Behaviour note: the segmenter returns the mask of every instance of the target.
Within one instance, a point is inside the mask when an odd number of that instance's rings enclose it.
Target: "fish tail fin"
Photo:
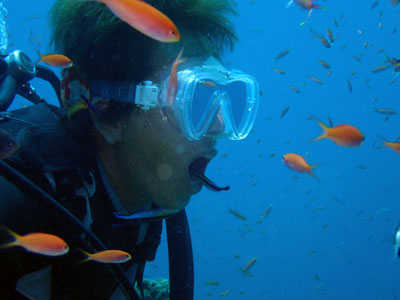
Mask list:
[[[307,173],[309,173],[312,177],[318,181],[320,181],[318,177],[312,172],[312,169],[319,167],[319,165],[311,165],[309,169],[308,168]]]
[[[384,57],[388,60],[386,61],[387,63],[390,59],[389,56],[385,53],[383,52]]]
[[[10,235],[16,239],[16,240],[20,238],[21,236],[16,233],[9,228],[4,225],[0,225],[0,229],[4,230],[5,231]]]
[[[291,0],[286,4],[286,8],[290,7],[293,3],[295,1]]]
[[[313,177],[315,177],[315,175],[312,171],[312,169],[316,168],[317,167],[319,166],[315,165],[311,165],[309,169],[307,170],[307,174],[308,173]]]
[[[300,23],[300,26],[303,26],[305,23],[306,25],[306,23],[310,17],[312,13],[313,9],[311,7],[311,10],[310,8],[307,16],[305,20]]]
[[[91,260],[91,254],[87,252],[81,248],[76,248],[85,255],[86,255],[86,258],[85,258],[78,262],[78,264],[81,264],[86,262],[90,260]]]
[[[314,117],[312,117],[324,131],[323,134],[317,137],[310,141],[317,141],[323,139],[327,137],[327,134],[329,130],[329,127],[327,126],[321,121]]]
[[[311,140],[312,142],[317,141],[322,139],[327,138],[327,134],[325,133],[323,133],[323,134]]]
[[[182,47],[175,60],[178,64],[180,63],[183,52],[184,51],[184,47]]]
[[[254,276],[251,272],[247,271],[243,271],[243,274],[249,277],[253,278]]]
[[[386,139],[381,136],[378,135],[379,138],[382,139],[383,143],[384,141],[384,144],[376,148],[379,149],[383,148],[388,147],[388,143],[389,143]]]
[[[43,61],[43,57],[44,57],[41,53],[39,49],[36,49],[36,51],[39,57],[39,59],[34,63],[35,65]]]
[[[326,10],[326,8],[320,5],[314,4],[312,4],[311,7],[313,9],[322,9]]]
[[[14,239],[13,241],[5,242],[7,243],[0,244],[0,248],[5,248],[10,247],[16,245],[17,245],[19,238],[20,240],[20,235],[19,235],[4,225],[0,225],[0,229],[4,230],[7,233],[13,237]]]

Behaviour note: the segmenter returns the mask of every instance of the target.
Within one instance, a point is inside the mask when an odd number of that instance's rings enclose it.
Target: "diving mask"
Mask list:
[[[178,81],[176,98],[172,103],[168,103],[167,96],[169,77],[165,80],[163,85],[159,86],[147,81],[140,85],[136,85],[125,83],[112,83],[104,81],[96,81],[91,83],[91,89],[94,95],[109,99],[126,102],[131,102],[134,94],[136,105],[145,110],[154,108],[158,106],[171,107],[174,118],[179,125],[183,135],[190,140],[199,140],[205,137],[212,137],[217,138],[226,137],[232,140],[244,139],[250,132],[255,121],[259,100],[259,87],[257,81],[249,75],[237,70],[227,70],[214,57],[210,57],[200,65],[177,72]]]
[[[221,65],[215,57],[210,57],[201,65],[183,70],[177,73],[178,83],[177,95],[172,105],[174,116],[186,137],[190,140],[199,140],[205,137],[227,137],[233,140],[238,140],[243,139],[250,133],[256,117],[259,100],[259,87],[257,81],[249,75],[237,70],[228,70]],[[159,101],[162,106],[168,105],[166,98],[169,78],[167,78],[161,92]]]

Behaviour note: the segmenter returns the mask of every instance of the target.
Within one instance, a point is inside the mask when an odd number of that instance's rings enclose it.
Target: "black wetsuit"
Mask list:
[[[61,121],[64,116],[61,109],[44,104],[39,104],[13,113],[12,118],[0,121],[0,128],[8,131],[19,138],[21,147],[16,154],[5,162],[27,177],[51,196],[89,228],[104,244],[106,248],[123,250],[132,254],[132,260],[120,266],[125,270],[137,263],[144,268],[144,261],[153,260],[160,241],[162,222],[158,221],[142,224],[135,224],[130,221],[116,219],[113,215],[115,208],[110,199],[103,183],[94,154],[80,146],[79,142],[64,130]],[[0,299],[24,299],[15,290],[16,282],[25,274],[39,270],[51,265],[51,298],[59,300],[64,299],[109,299],[117,287],[117,282],[108,265],[91,262],[79,263],[85,256],[76,249],[81,248],[89,252],[96,250],[84,233],[63,213],[36,196],[22,193],[8,177],[0,179],[0,224],[4,225],[21,235],[33,232],[44,232],[56,234],[65,240],[70,246],[69,254],[58,257],[49,257],[31,253],[19,247],[13,247],[0,250]],[[0,229],[0,244],[10,240],[10,236]],[[14,120],[16,119],[28,120],[30,124]],[[138,238],[145,233],[144,238]],[[141,240],[137,246],[137,239]]]

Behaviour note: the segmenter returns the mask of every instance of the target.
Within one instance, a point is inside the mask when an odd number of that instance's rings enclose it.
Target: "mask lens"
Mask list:
[[[196,87],[193,97],[192,104],[192,111],[191,109],[192,114],[191,118],[192,120],[194,129],[197,130],[202,126],[201,124],[206,114],[209,113],[209,109],[210,101],[212,100],[214,92],[216,91],[216,86],[213,82],[209,81],[201,81]]]
[[[217,113],[223,103],[216,104],[211,102],[217,93],[221,94],[225,93],[228,94],[231,102],[232,115],[232,119],[236,127],[240,126],[246,105],[246,87],[245,83],[238,81],[232,82],[225,85],[223,84],[218,84],[218,85],[211,81],[200,81],[194,92],[192,106],[192,115],[191,117],[195,130],[199,129],[202,125],[202,122],[207,119],[206,115],[209,114]]]
[[[232,116],[236,128],[238,128],[240,125],[245,112],[244,112],[246,105],[246,97],[247,99],[246,87],[244,83],[243,82],[235,81],[226,86],[226,91],[229,95],[231,100]]]

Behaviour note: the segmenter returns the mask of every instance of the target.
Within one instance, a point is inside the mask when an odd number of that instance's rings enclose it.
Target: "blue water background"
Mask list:
[[[307,25],[299,26],[308,14],[295,5],[285,9],[286,1],[258,1],[238,1],[239,16],[235,20],[240,39],[233,53],[225,55],[224,61],[229,67],[243,70],[257,78],[262,92],[258,116],[252,134],[242,142],[224,141],[219,143],[219,155],[210,163],[206,175],[221,185],[229,184],[232,188],[227,192],[215,193],[204,189],[193,198],[187,209],[192,232],[195,263],[195,299],[393,299],[400,297],[400,260],[393,255],[393,238],[395,229],[400,219],[400,155],[388,149],[375,149],[382,143],[377,134],[393,141],[400,134],[399,115],[387,119],[373,111],[374,107],[384,107],[400,111],[400,81],[391,83],[392,75],[390,69],[374,75],[370,71],[384,60],[383,54],[375,54],[380,47],[390,56],[400,58],[399,32],[392,34],[395,27],[399,29],[400,7],[391,7],[388,0],[381,0],[375,9],[371,10],[372,0],[319,2],[328,9],[314,11]],[[20,49],[37,59],[35,46],[29,43],[29,34],[41,35],[41,52],[49,51],[46,13],[54,1],[6,0],[11,49]],[[311,114],[326,122],[331,118],[334,124],[353,124],[365,134],[365,141],[360,148],[350,149],[337,146],[328,140],[308,142],[322,132],[314,121],[306,119]],[[298,175],[283,164],[280,157],[289,152],[301,154],[312,164],[321,164],[315,171],[318,181],[308,175]],[[165,235],[155,261],[147,265],[146,277],[168,277],[168,264]],[[330,49],[325,48],[313,35],[310,28],[323,35],[326,28],[331,28],[337,40]],[[41,95],[56,105],[55,96],[48,84],[34,79],[33,84]],[[240,271],[253,256],[259,259],[250,271],[252,276],[245,275]],[[325,60],[332,66],[330,77],[318,63],[319,58]],[[230,208],[247,216],[247,221],[240,220],[228,212]],[[275,62],[274,57],[285,48],[290,49],[289,55]],[[271,203],[274,209],[260,224],[260,216]],[[322,86],[309,79],[310,74],[323,80]],[[288,89],[289,84],[300,88],[300,95]],[[12,107],[17,108],[27,104],[18,99]],[[274,67],[286,70],[285,76],[274,72]],[[209,286],[204,283],[217,279],[219,286]],[[281,120],[280,114],[288,104],[290,109]],[[351,94],[347,87],[347,80],[351,81],[353,89]],[[364,48],[364,41],[373,44],[372,48]],[[351,55],[359,55],[361,62],[355,61]],[[333,24],[333,17],[339,21],[339,28]],[[41,18],[28,18],[39,13]],[[370,91],[365,81],[369,81]]]

